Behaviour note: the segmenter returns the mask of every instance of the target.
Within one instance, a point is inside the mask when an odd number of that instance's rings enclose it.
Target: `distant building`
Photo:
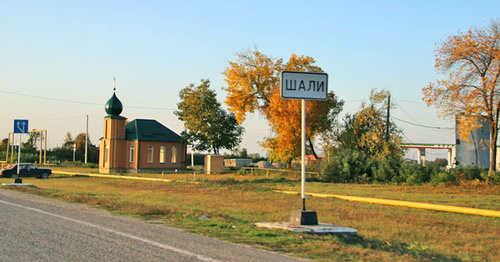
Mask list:
[[[253,163],[252,159],[224,159],[224,166],[231,167],[246,167]]]
[[[489,126],[489,121],[480,120],[482,125],[481,127],[470,131],[466,140],[459,137],[458,130],[460,124],[458,118],[456,118],[455,131],[456,144],[443,144],[409,143],[401,144],[402,147],[407,148],[415,148],[418,150],[417,163],[425,165],[426,160],[425,157],[425,149],[448,149],[448,168],[454,168],[458,166],[464,167],[467,166],[476,166],[482,168],[489,168],[490,162],[490,155],[489,142],[491,138]],[[500,148],[497,144],[496,170],[500,170]]]
[[[255,166],[257,166],[259,168],[269,168],[273,167],[272,163],[271,163],[267,161],[260,161],[256,163]]]
[[[459,137],[458,131],[456,131],[456,162],[461,166],[470,166],[468,165],[477,166],[483,168],[488,168],[490,164],[490,151],[489,147],[490,135],[489,122],[480,120],[482,126],[476,129],[472,130],[469,134],[467,138],[468,141]],[[460,124],[458,118],[456,120],[456,127],[458,130]]]
[[[123,105],[114,93],[112,97],[107,101],[105,108],[107,115],[104,119],[104,136],[100,139],[99,170],[100,173],[112,173],[156,171],[182,169],[186,167],[186,144],[181,141],[181,137],[171,130],[155,120],[143,119],[137,119],[126,124],[126,118],[119,115],[123,109]]]

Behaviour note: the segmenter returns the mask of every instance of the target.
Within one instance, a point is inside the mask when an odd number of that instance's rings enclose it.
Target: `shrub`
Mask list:
[[[418,185],[424,183],[430,182],[432,177],[436,175],[441,171],[440,167],[436,164],[429,163],[426,167],[415,163],[404,162],[399,173],[399,177],[397,179],[399,183],[406,183],[412,185]]]
[[[424,166],[397,158],[383,158],[371,157],[363,152],[349,149],[335,149],[330,153],[328,158],[322,161],[320,171],[320,179],[325,182],[344,183],[390,183],[416,185],[427,183],[435,185],[452,182],[461,181],[488,181],[493,184],[500,184],[500,172],[495,172],[489,177],[486,169],[482,169],[474,166],[470,166],[457,168],[447,171],[440,165],[439,161],[431,162]]]
[[[80,161],[65,161],[61,163],[58,165],[65,167],[78,167],[93,168],[97,168],[98,166],[98,164],[96,163],[84,163]]]
[[[453,182],[457,181],[457,176],[450,171],[451,172],[440,172],[436,174],[432,174],[434,175],[431,177],[431,183],[432,185],[436,185]]]
[[[481,172],[485,170],[480,168],[476,166],[465,166],[467,167],[462,167],[453,169],[452,172],[456,177],[457,175],[458,180],[463,181],[469,181],[477,179],[481,179],[482,181]]]
[[[86,168],[98,168],[99,166],[99,164],[97,163],[83,163],[83,164],[82,166]]]
[[[372,168],[373,162],[364,152],[346,149],[336,151],[334,154],[330,154],[329,158],[324,160],[321,166],[321,179],[326,182],[347,183],[367,183],[371,182],[373,176],[372,173]]]
[[[404,160],[396,158],[381,158],[374,161],[375,164],[373,170],[373,181],[381,183],[400,183],[398,178],[400,170]]]
[[[485,172],[481,173],[481,178],[482,176],[483,180],[487,181],[492,184],[495,185],[496,185],[500,184],[500,172],[496,171],[498,172],[493,172],[491,176],[489,178],[488,176],[488,172]]]

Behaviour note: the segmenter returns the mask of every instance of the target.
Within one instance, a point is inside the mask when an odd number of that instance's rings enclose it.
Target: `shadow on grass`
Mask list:
[[[453,257],[447,256],[437,253],[429,248],[427,245],[420,243],[408,243],[394,242],[384,241],[377,239],[366,239],[360,236],[344,235],[337,235],[336,237],[338,241],[346,245],[355,247],[357,246],[362,248],[386,252],[394,253],[400,255],[407,255],[411,256],[420,260],[441,261],[464,261],[457,257]]]

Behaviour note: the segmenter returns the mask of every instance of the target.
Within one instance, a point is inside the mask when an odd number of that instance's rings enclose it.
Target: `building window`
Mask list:
[[[105,145],[104,154],[104,163],[107,163],[108,161],[108,154],[109,148],[108,150],[108,145]]]
[[[165,163],[165,147],[163,146],[161,146],[160,149],[159,159],[160,163]]]
[[[176,146],[172,146],[172,150],[171,163],[176,163],[177,161],[177,150]]]
[[[153,163],[153,156],[154,148],[153,146],[149,146],[148,148],[148,152],[147,156],[148,160],[148,163]]]
[[[134,163],[135,151],[134,145],[132,145],[130,146],[129,155],[129,163]]]

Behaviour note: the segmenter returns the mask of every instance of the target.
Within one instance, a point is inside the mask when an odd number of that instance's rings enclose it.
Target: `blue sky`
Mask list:
[[[198,84],[200,79],[209,78],[222,103],[226,95],[221,89],[225,84],[222,72],[235,57],[235,53],[256,46],[264,53],[273,57],[287,59],[293,53],[312,56],[329,76],[329,88],[346,102],[343,113],[354,113],[368,97],[372,88],[386,88],[392,92],[396,107],[391,114],[395,117],[409,122],[430,126],[453,127],[452,120],[437,119],[436,111],[422,103],[421,89],[439,77],[434,68],[434,51],[437,43],[456,32],[484,26],[492,19],[499,19],[500,1],[224,1],[0,1],[0,94],[2,106],[0,113],[0,137],[6,137],[12,129],[14,119],[22,118],[30,120],[30,128],[48,129],[50,147],[60,145],[67,131],[75,135],[85,130],[85,114],[89,114],[89,129],[92,142],[97,144],[103,129],[104,105],[112,94],[113,77],[117,77],[117,95],[125,105],[123,115],[131,120],[137,118],[156,119],[177,132],[182,132],[183,126],[173,113],[179,100],[178,92],[191,83]],[[424,128],[395,121],[404,130],[407,142],[434,143],[454,143],[454,130]],[[269,133],[266,120],[258,115],[252,115],[245,123],[246,131],[242,145],[251,152],[265,153],[256,143]],[[435,151],[443,157],[447,153]],[[60,100],[81,102],[72,103]]]

